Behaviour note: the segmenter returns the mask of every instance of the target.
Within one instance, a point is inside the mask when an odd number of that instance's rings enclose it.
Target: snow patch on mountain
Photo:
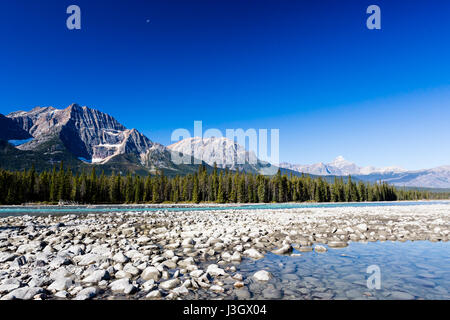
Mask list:
[[[22,145],[29,142],[33,140],[33,138],[27,138],[29,139],[15,140],[8,140],[8,143],[12,144],[12,145],[17,147],[18,146]]]

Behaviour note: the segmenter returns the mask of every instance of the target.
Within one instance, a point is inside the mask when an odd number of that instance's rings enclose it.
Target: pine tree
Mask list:
[[[224,203],[225,201],[223,181],[224,180],[223,178],[222,171],[221,173],[218,180],[218,185],[217,198],[217,202],[220,203]]]
[[[247,199],[246,195],[245,180],[245,175],[243,174],[241,175],[240,175],[238,179],[237,196],[237,202],[240,203],[245,203]]]
[[[199,183],[197,174],[195,174],[194,177],[194,182],[193,189],[192,200],[194,203],[198,203],[200,202],[199,187]]]
[[[260,177],[258,185],[258,202],[263,203],[267,202],[266,191],[266,186],[264,177]]]
[[[56,171],[56,168],[54,165],[51,178],[50,186],[49,191],[50,189],[50,201],[53,202],[57,201],[58,195],[57,175]]]

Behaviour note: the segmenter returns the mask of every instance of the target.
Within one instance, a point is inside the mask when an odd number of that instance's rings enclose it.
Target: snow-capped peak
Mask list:
[[[346,160],[343,156],[340,155],[336,157],[333,162],[330,163],[333,164],[338,165],[341,164],[352,164],[352,163]]]

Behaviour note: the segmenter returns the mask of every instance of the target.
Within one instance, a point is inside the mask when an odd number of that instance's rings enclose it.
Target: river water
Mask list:
[[[221,205],[214,205],[210,206],[206,205],[197,206],[185,205],[168,205],[160,206],[154,205],[148,206],[132,205],[128,206],[124,205],[120,206],[108,205],[86,206],[0,206],[0,217],[5,217],[13,215],[22,215],[39,216],[54,215],[77,214],[88,214],[118,212],[141,212],[145,211],[149,212],[162,211],[199,211],[222,210],[232,209],[234,210],[281,209],[308,208],[320,208],[375,207],[404,206],[429,205],[438,204],[446,204],[450,205],[450,201],[403,201],[401,202],[365,202],[343,203],[303,203],[271,204]]]
[[[257,260],[246,259],[240,264],[235,267],[248,279],[248,291],[236,292],[235,298],[246,296],[251,299],[439,299],[450,300],[450,243],[422,241],[392,242],[387,242],[350,243],[348,247],[340,249],[329,249],[326,253],[308,252],[302,252],[300,256],[281,256],[269,253],[263,259]],[[264,284],[252,279],[252,275],[258,270],[267,270],[274,276],[269,282]],[[367,267],[376,266],[380,272],[380,289],[368,287],[367,282],[370,276],[369,285],[375,283],[373,279],[375,273]]]

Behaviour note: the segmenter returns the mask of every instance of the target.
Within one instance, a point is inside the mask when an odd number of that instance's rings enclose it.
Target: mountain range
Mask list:
[[[300,172],[324,176],[346,176],[350,175],[360,180],[369,182],[384,181],[397,186],[431,188],[450,188],[450,166],[443,166],[435,168],[411,171],[395,166],[390,167],[378,168],[371,166],[361,167],[349,161],[345,160],[342,156],[338,156],[335,160],[329,163],[318,163],[310,165],[302,165],[286,163],[281,163],[280,167]]]
[[[333,162],[304,165],[285,163],[277,165],[259,160],[256,155],[233,141],[223,137],[200,138],[195,137],[182,140],[167,147],[151,140],[136,129],[128,129],[110,115],[88,107],[73,104],[63,110],[52,107],[36,107],[30,111],[18,111],[5,115],[0,114],[0,167],[11,170],[20,170],[29,168],[33,164],[37,170],[49,169],[63,161],[67,165],[74,169],[88,169],[94,165],[107,173],[116,172],[124,173],[128,171],[140,174],[154,173],[158,170],[163,170],[166,175],[186,174],[197,171],[199,163],[203,165],[210,171],[215,164],[219,168],[271,175],[277,172],[279,167],[282,173],[297,175],[306,174],[313,176],[322,176],[329,180],[336,176],[346,176],[351,175],[357,180],[373,182],[384,181],[398,186],[432,188],[450,188],[450,165],[431,169],[410,171],[397,167],[376,168],[372,167],[361,167],[339,156]],[[189,163],[179,164],[172,162],[173,154],[190,159]]]
[[[322,162],[310,165],[302,165],[286,163],[281,163],[280,166],[286,168],[297,171],[319,175],[334,175],[338,176],[357,175],[368,175],[376,173],[382,174],[393,173],[402,173],[408,171],[402,168],[393,166],[391,167],[377,168],[372,166],[362,167],[357,166],[356,164],[346,160],[343,156],[338,156],[331,162],[326,164]]]
[[[187,164],[175,165],[171,160],[171,152],[164,146],[152,141],[135,129],[127,129],[110,115],[88,107],[81,107],[75,103],[64,109],[58,109],[51,107],[37,107],[29,111],[21,111],[13,112],[5,116],[0,115],[0,163],[3,168],[19,170],[30,167],[33,163],[37,169],[45,169],[63,161],[72,168],[87,168],[94,164],[100,167],[106,172],[124,172],[147,173],[162,169],[169,174],[183,174],[196,171],[197,166]]]

